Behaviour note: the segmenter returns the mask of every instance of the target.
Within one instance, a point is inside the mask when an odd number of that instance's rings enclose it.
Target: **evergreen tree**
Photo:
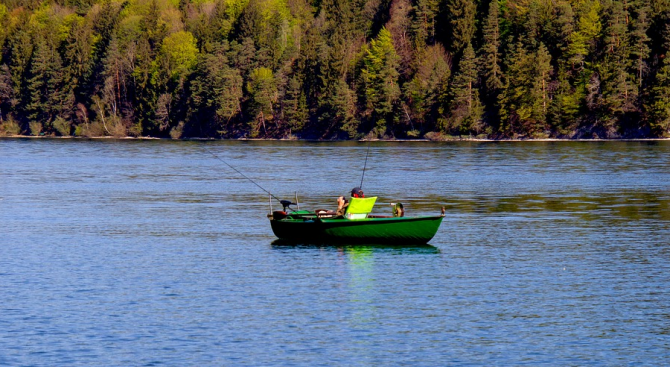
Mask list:
[[[50,123],[55,117],[60,115],[64,117],[69,116],[70,105],[70,101],[67,95],[63,95],[62,84],[62,61],[57,51],[42,38],[37,40],[33,53],[30,64],[26,86],[27,98],[25,110],[26,110],[26,117],[32,122],[37,122],[46,125]],[[47,131],[51,127],[45,126]]]
[[[204,54],[199,57],[190,88],[192,107],[190,114],[193,118],[194,122],[198,120],[198,124],[190,123],[186,128],[186,133],[190,135],[207,134],[230,136],[235,132],[234,124],[235,120],[240,114],[242,110],[241,102],[243,95],[243,80],[238,70],[230,67],[225,46],[215,45],[213,54]]]
[[[8,17],[8,10],[5,4],[0,3],[0,25],[3,25],[7,23]],[[8,32],[7,31],[4,27],[0,27],[0,45],[4,44]]]
[[[33,40],[29,23],[29,15],[26,11],[19,14],[18,22],[16,27],[8,37],[6,49],[8,54],[7,59],[13,87],[13,94],[19,98],[20,107],[24,107],[27,102],[28,98],[25,88],[27,78],[29,77],[27,72],[30,65],[30,60],[33,53]]]
[[[570,36],[569,48],[567,52],[571,65],[572,69],[579,69],[584,67],[588,57],[594,54],[598,36],[600,35],[602,29],[601,14],[602,7],[599,0],[587,0],[581,2],[578,11],[579,17],[576,29]]]
[[[413,79],[404,85],[405,102],[403,106],[402,116],[406,119],[406,128],[410,129],[409,133],[416,134],[434,130],[440,104],[448,102],[448,97],[445,92],[447,89],[451,71],[450,61],[442,45],[437,44],[434,46],[430,46],[422,51],[418,59],[421,60]]]
[[[415,47],[419,49],[423,48],[427,44],[431,44],[435,41],[436,25],[436,19],[438,15],[440,0],[416,0],[413,9],[413,19],[411,28],[414,40]]]
[[[353,138],[358,137],[358,130],[359,124],[355,117],[355,93],[349,87],[344,80],[339,80],[334,86],[332,93],[329,93],[323,106],[323,111],[320,117],[320,125],[326,127],[320,137],[323,138],[329,138],[338,137],[341,132],[346,133],[347,137]]]
[[[634,104],[637,94],[637,88],[633,82],[633,78],[628,72],[630,65],[630,49],[627,22],[629,14],[621,2],[611,2],[605,10],[606,18],[606,26],[603,30],[604,34],[603,41],[603,58],[598,70],[602,83],[602,104],[598,115],[599,124],[598,128],[602,128],[601,134],[608,137],[615,136],[620,127],[621,119],[625,113],[629,112],[634,108]]]
[[[0,66],[0,122],[3,122],[6,114],[8,114],[13,107],[15,103],[14,96],[14,91],[12,87],[11,75],[9,69],[9,68],[5,63]]]
[[[449,23],[451,32],[451,50],[457,53],[464,49],[468,43],[471,43],[475,30],[475,24],[476,6],[473,0],[447,0],[447,6],[449,17]]]
[[[570,49],[570,38],[575,30],[575,23],[574,19],[575,15],[572,7],[570,3],[566,1],[558,1],[555,11],[555,17],[551,24],[551,34],[550,39],[551,43],[547,44],[547,46],[552,54],[555,54],[562,64],[568,61],[567,55]]]
[[[644,75],[648,68],[646,61],[651,50],[648,45],[650,38],[647,34],[650,24],[647,15],[648,9],[645,7],[641,7],[637,12],[637,16],[633,24],[633,28],[631,34],[631,47],[630,54],[634,61],[633,66],[635,72],[638,88],[642,89]]]
[[[27,97],[26,104],[26,116],[30,121],[39,122],[45,122],[46,108],[45,102],[47,90],[47,82],[46,78],[49,67],[49,52],[46,42],[41,38],[35,46],[30,64],[26,86]]]
[[[72,121],[78,135],[226,136],[247,136],[320,138],[419,137],[431,131],[466,134],[485,132],[492,136],[534,137],[544,136],[581,137],[659,136],[667,134],[668,67],[666,61],[670,52],[670,11],[669,1],[609,0],[484,0],[231,0],[127,1],[87,0],[29,1],[7,0],[0,5],[0,119],[12,116],[24,131],[69,134]]]
[[[388,127],[387,123],[392,122],[394,107],[400,94],[400,89],[398,83],[398,58],[391,40],[391,36],[389,31],[383,28],[380,32],[376,39],[372,40],[369,48],[363,61],[363,67],[361,72],[367,108],[373,113],[373,120],[375,123],[373,134],[377,136],[384,136]]]
[[[560,65],[558,71],[556,89],[553,94],[553,98],[548,107],[548,111],[547,120],[559,136],[566,137],[570,137],[574,135],[579,123],[579,117],[585,97],[586,83],[582,81],[577,82],[575,87],[570,83],[571,78],[567,69],[566,65]]]
[[[454,76],[451,86],[450,121],[450,127],[461,134],[480,133],[483,131],[481,124],[482,108],[477,87],[477,62],[474,51],[471,44],[468,44],[465,49],[459,65],[459,70]]]
[[[61,48],[63,56],[63,76],[66,89],[68,93],[73,93],[81,100],[85,100],[88,96],[82,95],[83,84],[90,76],[92,69],[92,58],[94,51],[94,39],[92,25],[84,18],[76,16],[72,21],[67,37]]]
[[[147,13],[140,21],[140,27],[152,53],[159,49],[163,39],[166,37],[168,32],[167,25],[161,18],[161,12],[157,0],[152,0],[150,1]],[[113,28],[113,23],[106,22],[109,24],[102,33],[104,39],[108,28]],[[107,37],[111,39],[111,35]]]
[[[282,109],[287,126],[289,130],[288,134],[292,134],[301,133],[308,118],[308,113],[306,96],[303,90],[301,81],[297,75],[293,75],[290,79],[285,97],[282,101]]]
[[[541,43],[540,44],[535,54],[533,65],[534,86],[531,93],[535,101],[532,116],[537,125],[536,128],[538,129],[546,130],[546,118],[550,101],[549,90],[550,75],[552,71],[551,62],[551,57],[545,45]]]
[[[497,120],[497,102],[500,91],[503,85],[502,80],[502,73],[500,65],[502,61],[500,52],[501,42],[499,23],[499,9],[497,0],[490,0],[488,14],[483,27],[483,43],[480,52],[480,67],[482,78],[482,85],[484,92],[484,100],[489,107],[489,111],[491,114],[490,120]]]
[[[535,52],[530,52],[526,50],[522,41],[518,41],[507,61],[507,81],[501,96],[501,118],[503,119],[502,132],[506,134],[530,135],[543,134],[547,130],[546,115],[549,109],[548,92],[547,84],[550,80],[551,64],[551,58],[545,46],[541,43]]]
[[[252,71],[247,86],[247,90],[250,96],[250,114],[251,119],[249,125],[251,129],[250,134],[251,137],[258,137],[261,133],[266,137],[268,133],[268,123],[274,121],[274,104],[278,101],[276,81],[271,69],[261,67]]]
[[[652,131],[655,135],[665,137],[670,136],[670,63],[664,63],[656,75],[655,82],[650,94],[651,96],[649,105],[646,108],[650,115],[650,120]]]

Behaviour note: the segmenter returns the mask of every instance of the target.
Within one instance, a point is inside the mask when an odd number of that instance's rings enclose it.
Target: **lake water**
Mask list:
[[[670,355],[670,142],[371,143],[363,187],[367,196],[379,196],[376,212],[391,213],[390,202],[403,202],[408,215],[434,215],[445,205],[447,217],[429,247],[287,245],[277,242],[267,221],[268,195],[214,157],[213,153],[277,196],[291,200],[297,191],[302,209],[335,208],[337,198],[359,184],[368,146],[364,143],[106,141],[67,140],[0,140],[0,366],[213,366],[232,365],[281,366],[603,365],[669,365]]]

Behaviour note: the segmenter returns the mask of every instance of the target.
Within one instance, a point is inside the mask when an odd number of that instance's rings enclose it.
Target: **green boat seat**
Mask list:
[[[345,213],[345,218],[352,219],[363,219],[367,218],[367,215],[371,212],[374,205],[378,197],[362,198],[354,198],[352,197]]]

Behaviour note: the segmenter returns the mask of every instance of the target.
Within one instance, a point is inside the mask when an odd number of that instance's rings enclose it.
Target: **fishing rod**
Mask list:
[[[368,141],[368,146],[366,156],[364,167],[362,174],[361,182],[360,183],[359,187],[362,191],[363,185],[363,181],[365,173],[367,162],[369,154],[370,148],[370,144]]]
[[[286,200],[282,200],[273,195],[272,193],[261,186],[253,180],[222,159],[211,151],[207,147],[203,145],[203,148],[215,158],[220,161],[233,170],[246,179],[268,194],[273,198],[282,204],[284,210],[288,209],[293,211],[295,211],[288,206],[296,204]]]

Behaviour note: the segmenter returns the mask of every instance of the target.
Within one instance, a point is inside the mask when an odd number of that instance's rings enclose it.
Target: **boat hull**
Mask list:
[[[427,216],[425,217],[372,218],[353,220],[342,218],[338,219],[312,218],[296,218],[274,219],[270,220],[273,232],[278,238],[291,241],[314,242],[370,243],[409,244],[425,244],[434,237],[444,217],[438,216]]]

